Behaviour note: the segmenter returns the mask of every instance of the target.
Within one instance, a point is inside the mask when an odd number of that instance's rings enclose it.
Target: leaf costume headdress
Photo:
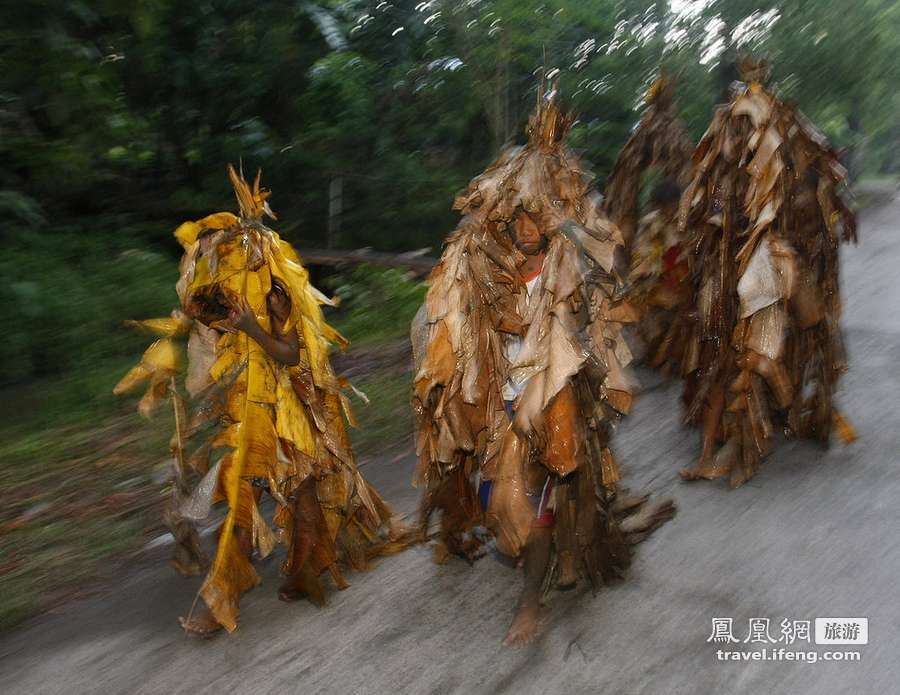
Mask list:
[[[645,101],[645,107],[637,126],[620,153],[605,186],[604,211],[621,229],[628,244],[635,234],[639,214],[638,207],[643,175],[651,171],[655,171],[679,186],[685,186],[690,179],[694,147],[683,123],[678,115],[672,79],[662,75],[650,86]]]

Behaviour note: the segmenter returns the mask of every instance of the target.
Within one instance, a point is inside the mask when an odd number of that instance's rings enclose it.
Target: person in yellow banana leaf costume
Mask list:
[[[391,509],[357,471],[343,419],[352,421],[349,404],[327,358],[330,343],[346,346],[346,340],[325,323],[320,306],[330,301],[311,285],[294,249],[263,223],[264,214],[275,219],[266,201],[270,193],[259,188],[259,174],[252,188],[233,168],[228,168],[240,208],[239,216],[224,212],[181,225],[174,234],[185,250],[177,289],[182,308],[171,317],[138,323],[161,337],[115,389],[121,393],[149,379],[150,385],[138,408],[146,415],[168,395],[174,404],[176,432],[172,442],[175,492],[165,519],[177,541],[173,563],[183,574],[197,574],[210,567],[199,593],[207,608],[180,620],[187,633],[203,636],[237,628],[241,594],[261,582],[250,560],[253,552],[266,557],[279,538],[288,547],[279,597],[286,602],[304,597],[318,603],[325,601],[321,577],[326,569],[339,589],[347,586],[337,562],[362,570],[372,557],[400,550],[415,537],[393,521]],[[203,554],[193,522],[206,517],[213,503],[226,502],[227,514],[218,533],[218,545],[211,567]],[[264,490],[275,500],[275,534],[264,520],[258,507]],[[179,351],[174,339],[187,336],[187,368],[179,384]]]

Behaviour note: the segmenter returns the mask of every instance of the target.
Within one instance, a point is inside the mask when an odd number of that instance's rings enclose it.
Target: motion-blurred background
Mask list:
[[[165,496],[169,424],[163,412],[149,425],[138,420],[133,401],[113,398],[110,390],[148,341],[121,326],[124,319],[165,316],[174,305],[179,248],[170,235],[179,222],[235,207],[224,165],[241,161],[250,175],[261,166],[282,235],[315,259],[314,278],[344,303],[330,318],[354,343],[339,365],[375,402],[360,408],[355,444],[362,457],[409,445],[407,326],[423,295],[421,274],[395,255],[428,248],[433,256],[456,222],[452,197],[497,154],[498,148],[520,137],[542,76],[558,81],[561,100],[580,115],[570,140],[593,164],[601,186],[639,114],[642,97],[663,66],[675,78],[680,112],[696,141],[735,74],[733,59],[742,51],[761,52],[773,63],[772,82],[783,97],[793,99],[842,151],[861,205],[895,187],[900,170],[900,4],[893,0],[658,0],[578,0],[314,1],[36,0],[5,4],[0,13],[0,193],[3,340],[0,346],[0,630],[89,587],[159,533],[159,507]],[[364,247],[388,254],[382,264],[340,263],[344,251]]]

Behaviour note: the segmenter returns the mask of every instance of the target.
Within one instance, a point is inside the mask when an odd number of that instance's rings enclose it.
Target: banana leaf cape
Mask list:
[[[634,385],[627,368],[632,356],[622,336],[622,325],[635,319],[632,309],[618,297],[623,240],[619,229],[606,218],[583,162],[563,142],[573,118],[545,100],[529,120],[527,145],[507,149],[454,203],[463,216],[429,278],[429,292],[412,335],[417,364],[413,400],[417,421],[418,483],[425,488],[421,511],[424,526],[433,512],[442,511],[442,537],[452,551],[468,554],[472,528],[483,522],[494,532],[499,550],[517,556],[527,539],[535,512],[526,497],[534,467],[554,477],[557,514],[556,546],[578,554],[581,566],[592,582],[613,576],[628,562],[623,536],[609,507],[620,473],[610,447],[610,426],[633,405]],[[538,219],[547,242],[544,266],[528,302],[522,302],[525,295],[510,230],[519,209]],[[511,376],[525,385],[512,418],[507,414],[501,389]],[[492,482],[490,501],[483,516],[471,481],[474,474]],[[507,360],[503,345],[508,336],[520,336],[522,347],[514,361]]]
[[[186,575],[208,572],[200,593],[215,619],[230,632],[237,627],[239,595],[261,581],[249,559],[237,544],[235,526],[252,535],[254,550],[265,557],[280,539],[289,549],[284,571],[305,577],[306,589],[312,598],[323,595],[318,576],[327,568],[338,586],[344,586],[337,560],[362,569],[369,558],[402,545],[389,508],[358,471],[344,425],[353,419],[342,383],[331,368],[328,355],[331,344],[346,345],[346,341],[324,321],[321,306],[331,301],[310,284],[308,274],[294,249],[261,221],[269,211],[266,191],[259,188],[259,175],[252,187],[229,166],[241,214],[222,212],[180,225],[174,235],[184,249],[177,289],[181,306],[168,318],[135,323],[159,336],[136,366],[117,384],[117,394],[149,383],[138,409],[147,415],[165,399],[172,400],[177,428],[172,440],[174,493],[165,518],[177,541],[173,564]],[[270,314],[266,298],[276,279],[290,298],[290,312],[280,331],[296,330],[300,345],[299,365],[282,366],[245,333],[226,329],[229,307],[241,301],[251,308],[262,328],[271,333],[275,317]],[[212,503],[225,502],[227,510],[211,565],[199,545],[195,524],[209,515]],[[258,503],[261,489],[266,489],[276,502],[275,533],[260,514]],[[295,499],[304,483],[314,485],[313,503],[299,505]]]
[[[683,362],[688,421],[704,424],[704,451],[698,464],[684,473],[685,477],[727,477],[733,487],[749,479],[772,447],[777,429],[827,442],[833,429],[846,441],[855,437],[849,424],[832,402],[836,384],[847,365],[840,327],[839,242],[856,240],[856,218],[842,195],[846,174],[830,144],[793,105],[782,101],[762,85],[766,65],[748,60],[742,67],[746,82],[737,84],[730,102],[719,107],[695,152],[693,178],[681,196],[678,224],[688,240],[688,255],[697,316]]]

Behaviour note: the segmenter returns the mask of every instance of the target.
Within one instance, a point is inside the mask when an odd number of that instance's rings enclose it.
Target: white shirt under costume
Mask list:
[[[502,388],[502,396],[505,401],[513,401],[523,392],[528,381],[528,377],[517,379],[509,378]],[[513,364],[518,357],[524,339],[518,335],[506,334],[504,338],[504,354],[509,364]],[[520,301],[520,315],[524,315],[528,312],[522,310],[527,308],[533,297],[533,291],[541,276],[543,269],[525,283],[524,307]]]

